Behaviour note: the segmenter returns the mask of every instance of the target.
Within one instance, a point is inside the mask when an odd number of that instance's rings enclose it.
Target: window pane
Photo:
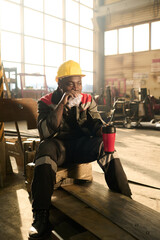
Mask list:
[[[9,0],[16,3],[20,3],[22,1],[20,0]]]
[[[62,18],[62,0],[46,0],[44,1],[45,5],[45,12],[53,16],[58,16],[56,17]]]
[[[12,62],[3,61],[3,64],[4,68],[17,68],[17,73],[21,73],[21,64],[20,63],[16,63]],[[17,76],[17,84],[19,89],[21,85],[20,82],[20,78],[18,74]],[[15,76],[12,77],[15,78]]]
[[[74,46],[79,46],[79,30],[78,26],[75,25],[70,23],[66,23],[66,44]]]
[[[57,87],[57,82],[55,80],[57,73],[57,68],[47,67],[45,67],[45,71],[46,77],[47,85],[49,89],[49,91],[52,91],[56,89]]]
[[[1,56],[2,60],[12,61],[21,62],[21,38],[19,34],[16,34],[5,32],[2,31],[1,36]]]
[[[25,62],[30,63],[36,64],[40,64],[43,65],[43,40],[36,39],[29,37],[25,37],[25,48],[24,46],[25,52]]]
[[[79,22],[79,10],[78,6],[79,7],[78,3],[75,2],[71,0],[66,0],[66,20],[73,22],[78,24]]]
[[[141,24],[143,25],[134,26],[134,50],[135,52],[140,51],[144,51],[149,50],[149,24]]]
[[[0,9],[1,13],[1,28],[4,30],[6,30],[20,33],[20,6],[7,2],[2,1],[1,10]]]
[[[44,88],[44,77],[42,76],[25,76],[25,87],[28,88],[33,87],[35,89],[40,89]],[[25,73],[28,73],[32,74],[36,73],[39,74],[43,74],[43,69],[45,69],[41,66],[38,66],[25,64]]]
[[[43,11],[43,0],[24,0],[24,6],[25,6],[41,11]]]
[[[26,64],[25,64],[25,73],[27,73],[34,74],[32,73],[44,74],[44,70],[43,66],[32,65]]]
[[[80,65],[82,70],[91,71],[93,71],[93,52],[88,51],[84,50],[80,50]]]
[[[78,48],[66,46],[66,61],[69,60],[73,60],[77,62],[79,62],[79,49]]]
[[[83,92],[93,92],[93,73],[85,72],[83,72],[86,76],[82,78],[82,82]]]
[[[160,33],[160,21],[156,21],[158,22],[152,22],[151,25],[151,48],[152,50],[156,49],[160,49],[160,36],[159,31]]]
[[[57,67],[59,67],[60,64],[62,64],[63,58],[63,46],[62,44],[58,44],[46,41],[45,44],[45,65]]]
[[[35,11],[34,10],[26,9],[25,7],[24,12],[24,31],[25,35],[29,35],[39,37],[41,37],[42,39],[43,35],[43,14]]]
[[[84,0],[80,0],[80,4],[81,3],[91,8],[93,8],[93,0],[86,0],[88,1]]]
[[[80,46],[81,48],[85,48],[91,50],[93,50],[93,31],[83,28],[80,28]]]
[[[132,52],[132,27],[129,27],[125,28],[119,29],[119,53],[127,53]]]
[[[80,25],[84,26],[88,28],[93,29],[93,21],[92,23],[93,15],[93,10],[90,9],[84,6],[80,5]]]
[[[109,31],[106,31],[105,34],[105,45],[104,43],[105,47],[105,55],[108,55],[117,54],[117,30],[113,30]]]
[[[45,19],[45,38],[49,40],[60,42],[62,43],[63,39],[63,24],[62,20],[57,19],[53,17],[47,16],[46,14]]]

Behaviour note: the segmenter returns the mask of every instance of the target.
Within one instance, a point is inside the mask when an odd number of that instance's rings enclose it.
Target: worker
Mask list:
[[[101,128],[104,123],[99,113],[95,102],[91,95],[82,93],[82,78],[86,75],[83,75],[80,66],[77,62],[70,60],[65,62],[59,67],[56,78],[59,87],[53,92],[42,97],[38,102],[38,109],[39,113],[38,120],[38,128],[40,135],[41,141],[35,157],[35,168],[32,186],[32,200],[33,216],[34,220],[29,233],[30,238],[35,239],[40,239],[48,236],[51,232],[51,226],[49,220],[49,211],[51,204],[51,196],[53,193],[54,185],[56,178],[56,171],[59,166],[67,166],[73,164],[88,163],[97,160],[99,164],[105,172],[107,171],[106,166],[108,159],[104,154]],[[122,193],[129,196],[131,193],[128,186],[127,191]],[[111,184],[110,188],[114,191],[114,182],[113,184],[113,189]]]

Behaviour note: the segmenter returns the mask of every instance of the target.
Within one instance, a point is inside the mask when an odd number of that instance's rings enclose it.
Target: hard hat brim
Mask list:
[[[55,79],[57,83],[59,78],[61,78],[59,79],[63,78],[61,79],[74,76],[79,76],[83,77],[87,75],[81,74],[76,74],[78,75],[74,74],[72,75],[68,75],[57,77],[57,75]]]

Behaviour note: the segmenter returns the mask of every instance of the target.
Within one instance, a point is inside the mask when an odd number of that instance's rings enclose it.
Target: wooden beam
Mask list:
[[[159,240],[160,234],[160,213],[157,212],[131,199],[130,199],[123,195],[109,191],[103,185],[93,182],[89,184],[87,183],[79,185],[76,184],[68,186],[63,186],[63,190],[64,189],[78,198],[89,206],[94,209],[114,223],[126,231],[139,240]]]
[[[86,229],[100,239],[107,240],[111,239],[118,240],[136,240],[131,235],[122,229],[120,228],[110,221],[105,217],[87,205],[70,194],[62,190],[56,190],[53,195],[52,198],[52,204],[61,211],[75,221]]]
[[[0,99],[0,112],[2,112],[4,113],[0,115],[0,122],[8,122],[23,121],[23,120],[27,121],[28,129],[33,129],[37,128],[37,119],[38,115],[37,108],[37,102],[34,100],[30,98],[20,99],[22,98],[16,99]]]

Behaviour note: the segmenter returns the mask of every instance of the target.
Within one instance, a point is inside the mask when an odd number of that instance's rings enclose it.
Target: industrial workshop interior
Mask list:
[[[0,240],[96,240],[160,240],[160,0],[0,0]],[[63,139],[59,132],[68,133],[80,130],[86,140],[78,146],[78,135],[75,140]],[[76,155],[76,161],[71,157],[68,162],[66,155],[70,153],[68,145]],[[85,149],[85,157],[78,160]],[[41,207],[45,202],[49,203],[48,207]],[[47,201],[48,191],[51,187],[51,192]],[[59,164],[60,159],[64,159],[65,163]],[[69,131],[65,126],[71,126]],[[91,155],[93,160],[87,160]],[[82,126],[86,126],[87,133]],[[74,116],[75,122],[71,124]],[[96,142],[95,148],[92,141]]]

